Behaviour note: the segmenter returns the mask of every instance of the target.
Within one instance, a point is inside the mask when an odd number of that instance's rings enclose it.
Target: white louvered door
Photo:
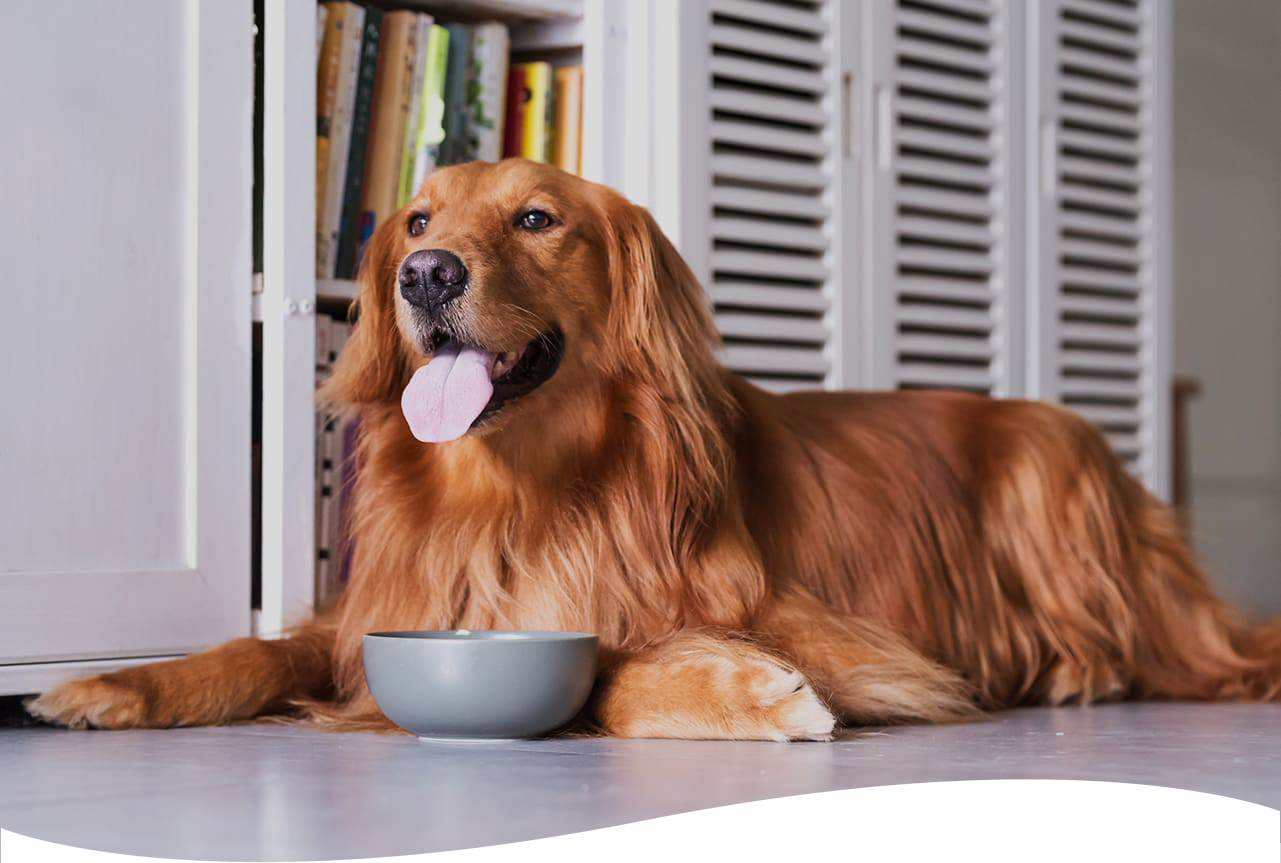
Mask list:
[[[835,198],[841,170],[835,118],[842,117],[842,83],[834,60],[836,0],[710,0],[705,9],[708,39],[706,120],[709,133],[707,208],[711,220],[704,276],[724,344],[724,363],[774,392],[839,384],[838,313],[834,300],[834,272],[842,250],[834,248],[833,237],[838,236]]]
[[[1161,495],[1168,488],[1168,344],[1169,322],[1165,227],[1168,223],[1168,122],[1162,52],[1168,50],[1159,3],[1147,0],[1056,0],[1038,4],[1029,25],[1030,40],[1037,45],[1034,79],[1037,121],[1031,128],[1029,147],[1036,150],[1034,228],[1030,238],[1034,281],[1032,326],[1038,337],[1030,383],[1032,396],[1064,403],[1101,427],[1130,470]]]
[[[1168,38],[1156,0],[656,0],[650,60],[656,68],[648,101],[654,113],[647,151],[634,162],[650,165],[650,203],[709,291],[729,367],[776,391],[804,388],[945,388],[1063,402],[1101,426],[1129,467],[1160,495],[1166,488],[1169,309],[1165,283],[1166,230]]]
[[[874,388],[951,388],[996,395],[1016,395],[1022,385],[1018,317],[1022,277],[1020,201],[1021,186],[1021,92],[1013,55],[1018,42],[1011,37],[1019,8],[1002,0],[897,0],[869,5],[867,68],[871,83],[868,174],[871,193],[867,235],[868,312],[863,336],[868,385]]]

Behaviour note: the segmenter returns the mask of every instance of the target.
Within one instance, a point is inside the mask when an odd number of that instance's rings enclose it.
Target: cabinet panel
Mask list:
[[[12,156],[0,163],[7,205],[0,213],[8,270],[0,345],[0,366],[8,370],[0,456],[0,663],[168,653],[194,648],[247,631],[249,578],[250,213],[252,84],[250,3],[191,3],[116,2],[105,6],[68,2],[19,5],[8,12],[15,39],[0,60],[6,81],[23,83],[0,91],[0,112],[23,121],[8,138]]]

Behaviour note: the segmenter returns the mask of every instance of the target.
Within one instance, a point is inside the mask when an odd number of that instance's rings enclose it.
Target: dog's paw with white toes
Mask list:
[[[751,659],[752,670],[750,690],[757,702],[756,708],[747,713],[758,724],[763,737],[778,740],[830,740],[836,724],[833,714],[817,695],[801,673],[769,660]]]
[[[830,740],[836,724],[835,718],[801,673],[759,648],[744,642],[687,636],[622,663],[605,681],[597,707],[597,718],[603,729],[617,736],[744,740]]]

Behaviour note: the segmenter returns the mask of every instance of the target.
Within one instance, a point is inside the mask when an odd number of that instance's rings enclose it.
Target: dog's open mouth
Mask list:
[[[532,392],[552,377],[558,367],[563,348],[563,334],[553,329],[514,351],[494,352],[460,341],[446,331],[435,329],[427,339],[425,347],[432,354],[429,362],[416,371],[402,396],[402,409],[415,437],[422,442],[443,442],[456,439],[499,412],[508,403]]]

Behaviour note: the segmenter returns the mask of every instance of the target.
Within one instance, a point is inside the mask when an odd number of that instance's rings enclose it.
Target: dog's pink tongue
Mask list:
[[[417,369],[401,396],[402,411],[416,440],[428,443],[453,441],[465,434],[490,400],[493,390],[490,374],[495,355],[473,347],[450,345],[437,352],[427,364]]]

